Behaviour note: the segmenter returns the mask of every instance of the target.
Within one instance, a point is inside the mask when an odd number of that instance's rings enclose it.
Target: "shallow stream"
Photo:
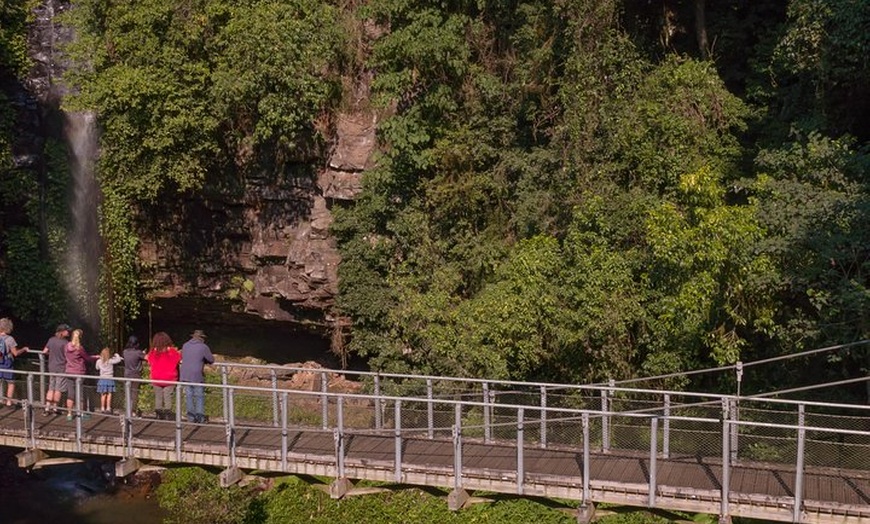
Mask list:
[[[162,522],[164,513],[159,506],[153,491],[159,482],[159,475],[156,471],[140,473],[132,477],[128,482],[116,481],[112,474],[114,462],[105,460],[89,460],[77,463],[47,466],[29,471],[18,468],[15,457],[16,449],[0,448],[0,521],[4,524],[41,524],[55,522],[67,524],[112,524],[120,522],[127,524],[158,524]]]

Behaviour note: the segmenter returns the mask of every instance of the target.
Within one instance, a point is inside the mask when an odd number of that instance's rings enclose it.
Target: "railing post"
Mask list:
[[[649,474],[649,484],[648,507],[652,508],[656,507],[657,477],[658,436],[658,418],[654,416],[650,420],[651,425],[650,434],[650,451]]]
[[[27,433],[27,437],[29,437],[31,450],[36,448],[36,435],[34,403],[34,378],[32,374],[28,374],[26,378],[27,394],[27,401],[23,410],[25,413],[25,425]]]
[[[339,395],[336,400],[337,409],[336,418],[336,427],[334,431],[334,435],[336,448],[336,458],[337,478],[341,479],[345,478],[344,451],[344,438],[343,415],[343,398]]]
[[[125,401],[124,405],[123,430],[125,447],[127,451],[126,455],[129,457],[133,457],[132,436],[132,413],[133,415],[131,396],[132,398],[132,389],[133,385],[130,380],[126,380],[123,382],[124,386],[124,393]]]
[[[582,417],[583,449],[583,479],[582,498],[581,505],[585,508],[590,501],[590,446],[590,422],[588,412],[583,412]]]
[[[798,404],[798,435],[795,479],[793,517],[793,522],[802,522],[801,517],[803,501],[804,472],[805,462],[805,443],[806,439],[805,418],[805,404]]]
[[[230,389],[227,393],[227,407],[229,408],[227,420],[227,452],[230,456],[230,467],[232,468],[236,467],[236,390]]]
[[[395,482],[401,483],[402,479],[402,446],[401,423],[401,400],[398,398],[395,402],[394,418],[395,454]]]
[[[273,411],[273,426],[278,428],[279,424],[279,398],[278,394],[277,373],[275,369],[271,369],[271,383],[272,389]]]
[[[229,418],[228,393],[228,370],[225,365],[221,367],[221,383],[223,387],[221,388],[222,398],[222,415],[225,421]]]
[[[429,439],[434,439],[434,422],[433,383],[431,378],[426,378],[427,396],[427,435]]]
[[[461,434],[462,430],[461,415],[462,417],[461,404],[457,403],[455,406],[455,419],[453,429],[454,463],[454,489],[457,490],[461,489],[462,485],[462,439]]]
[[[669,458],[670,427],[671,401],[669,394],[665,394],[664,397],[663,422],[662,456],[665,459]]]
[[[739,449],[738,447],[739,431],[739,399],[731,399],[729,409],[729,417],[732,423],[731,426],[731,440],[730,444],[731,462],[733,463],[737,462]]]
[[[611,397],[611,389],[602,389],[601,394],[602,427],[602,451],[605,453],[609,452],[610,448],[610,425]],[[609,379],[609,387],[613,387],[615,383],[614,379]]]
[[[328,405],[329,399],[327,394],[328,392],[328,377],[326,372],[322,370],[321,375],[321,390],[322,425],[322,429],[325,430],[328,428],[328,421],[329,417],[328,412]]]
[[[182,418],[181,395],[184,388],[183,384],[176,384],[176,389],[175,402],[176,406],[175,413],[175,437],[176,459],[180,463],[182,459]],[[226,388],[222,388],[224,392],[224,403],[225,417],[228,410],[228,400],[226,394]],[[190,392],[185,391],[185,395]]]
[[[524,408],[520,407],[517,413],[517,495],[523,495],[524,489],[523,481],[524,483]]]
[[[76,414],[75,421],[76,419],[76,448],[77,452],[82,452],[82,438],[83,434],[82,427],[82,403],[83,383],[82,385],[83,378],[78,375],[75,379],[76,400],[75,404]]]
[[[541,385],[540,388],[540,404],[541,408],[540,421],[540,448],[547,448],[547,393],[546,386]]]
[[[383,410],[381,395],[381,390],[380,375],[376,374],[374,377],[374,389],[375,427],[377,430],[381,430],[383,426],[382,415],[382,408]]]
[[[288,401],[289,397],[288,392],[284,391],[282,394],[281,417],[281,454],[282,472],[287,472],[288,464]]]
[[[720,522],[730,522],[729,498],[730,494],[730,472],[731,466],[730,462],[731,456],[730,448],[731,438],[731,432],[730,409],[731,403],[729,398],[722,398],[722,459],[720,512],[719,519]]]
[[[490,399],[489,384],[485,381],[482,385],[483,407],[484,443],[490,443],[492,438],[491,429],[490,407],[489,403]]]
[[[45,383],[46,375],[46,357],[47,355],[41,352],[38,352],[39,367],[40,379],[39,385],[40,395],[40,401],[44,408],[46,405],[46,381]]]

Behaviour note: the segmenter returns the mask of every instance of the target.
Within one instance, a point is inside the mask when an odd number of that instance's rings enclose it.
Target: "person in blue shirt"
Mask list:
[[[205,344],[206,334],[201,330],[197,329],[191,335],[191,339],[182,346],[182,360],[180,366],[180,381],[185,383],[185,394],[187,414],[187,421],[197,423],[205,423],[207,420],[204,411],[204,364],[213,364],[214,358],[209,347]]]

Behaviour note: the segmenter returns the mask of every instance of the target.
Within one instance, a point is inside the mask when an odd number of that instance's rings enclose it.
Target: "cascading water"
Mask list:
[[[94,337],[100,333],[99,295],[99,276],[103,247],[98,225],[98,209],[100,194],[95,175],[95,166],[98,150],[98,131],[94,114],[89,112],[66,113],[64,131],[70,150],[70,164],[73,186],[70,202],[73,223],[66,254],[64,279],[68,294],[76,310],[73,316],[87,328],[86,332]]]

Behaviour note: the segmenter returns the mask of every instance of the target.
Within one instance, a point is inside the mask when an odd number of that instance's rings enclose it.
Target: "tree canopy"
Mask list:
[[[363,174],[363,192],[352,206],[336,206],[332,232],[343,254],[335,315],[351,319],[346,349],[364,357],[376,369],[520,379],[595,381],[710,367],[870,338],[868,161],[870,6],[844,0],[630,2],[618,0],[244,0],[146,0],[135,2],[81,0],[64,20],[77,34],[69,49],[67,109],[94,111],[103,131],[98,176],[104,198],[99,215],[109,255],[105,271],[118,306],[134,315],[141,294],[134,218],[153,211],[152,203],[194,190],[227,191],[262,171],[280,172],[295,163],[324,161],[337,112],[354,110],[350,92],[365,72],[371,77],[371,104],[387,117],[379,123],[377,165]],[[46,249],[37,219],[21,218],[21,232],[4,228],[4,302],[22,316],[38,316],[18,278],[31,279],[15,260]],[[1,10],[0,55],[7,78],[24,75],[24,2],[6,2]],[[0,157],[4,195],[16,185],[9,153],[13,126],[9,100],[0,100]],[[833,353],[823,375],[833,379],[867,372],[870,350]],[[9,222],[12,202],[30,205],[24,197],[6,201],[3,218]],[[776,379],[798,383],[808,377],[793,374]]]

